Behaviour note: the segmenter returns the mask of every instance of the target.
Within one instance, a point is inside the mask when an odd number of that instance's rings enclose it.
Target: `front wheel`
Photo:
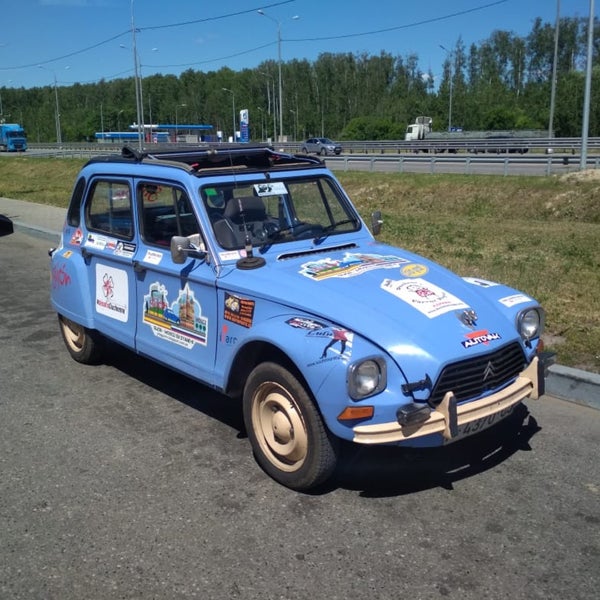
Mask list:
[[[257,461],[267,474],[286,487],[297,490],[306,490],[313,488],[327,480],[335,470],[339,449],[339,441],[327,430],[315,405],[302,383],[286,369],[276,363],[263,363],[256,367],[249,376],[244,389],[243,406],[245,426]]]
[[[69,353],[74,360],[83,364],[92,364],[97,363],[101,355],[101,346],[99,334],[82,326],[72,321],[61,315],[58,315],[60,330],[65,344]]]

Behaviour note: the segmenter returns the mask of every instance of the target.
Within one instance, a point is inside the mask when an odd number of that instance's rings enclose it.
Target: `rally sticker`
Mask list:
[[[498,283],[479,278],[471,277],[462,277],[465,282],[485,288],[494,287],[498,285]]]
[[[468,305],[455,296],[433,284],[425,280],[419,278],[398,280],[386,279],[382,282],[380,288],[394,295],[408,304],[429,318],[434,318],[450,311],[468,308]]]
[[[163,253],[158,251],[148,249],[145,255],[143,261],[155,265],[159,265],[163,257]]]
[[[347,278],[357,276],[369,271],[379,269],[390,269],[399,267],[409,262],[407,259],[392,255],[386,255],[359,253],[345,253],[343,259],[339,259],[327,258],[315,261],[304,263],[301,267],[300,273],[305,276],[314,280],[322,280],[330,278]]]
[[[531,298],[523,294],[513,294],[513,295],[499,299],[500,303],[509,308],[516,305],[523,303],[532,301]]]
[[[500,334],[486,330],[480,330],[467,333],[464,337],[468,339],[461,342],[464,348],[470,348],[481,344],[488,345],[490,342],[500,340],[501,338]]]
[[[148,294],[144,295],[143,306],[143,322],[149,325],[154,336],[167,342],[175,344],[189,350],[193,348],[196,343],[206,347],[208,331],[208,319],[202,315],[201,306],[187,283],[179,292],[176,299],[171,303],[168,298],[168,291],[165,285],[159,282],[155,282],[150,285]]]
[[[96,308],[96,312],[110,318],[125,322],[128,320],[128,280],[126,271],[121,269],[117,269],[98,263],[96,266],[96,296],[95,300]]]

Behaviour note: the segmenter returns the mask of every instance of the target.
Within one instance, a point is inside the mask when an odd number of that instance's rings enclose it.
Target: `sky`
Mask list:
[[[206,72],[228,67],[235,71],[255,67],[264,61],[278,59],[279,35],[283,63],[294,59],[314,61],[324,52],[378,55],[382,52],[403,57],[416,53],[420,70],[441,77],[443,63],[460,37],[467,48],[488,38],[494,30],[507,30],[519,35],[528,35],[537,16],[553,25],[559,5],[561,16],[589,18],[591,0],[229,0],[49,0],[0,0],[2,27],[0,31],[0,88],[28,88],[51,85],[66,86],[134,76],[134,38],[132,31],[135,24],[135,40],[142,77],[157,73],[178,75],[189,69]],[[595,14],[597,18],[600,0],[595,0]]]

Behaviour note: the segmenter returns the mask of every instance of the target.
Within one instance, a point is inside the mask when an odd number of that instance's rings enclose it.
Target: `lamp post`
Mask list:
[[[264,113],[264,109],[260,107],[257,107],[257,110],[260,112],[261,116],[261,141],[265,141],[265,124]]]
[[[297,136],[298,120],[297,111],[292,109],[290,109],[290,114],[291,112],[294,116],[294,141],[297,141]]]
[[[236,123],[235,116],[235,96],[233,91],[227,88],[223,87],[222,90],[228,92],[232,95],[232,128],[233,126],[232,133],[232,141],[235,142],[236,137],[235,133],[236,131],[235,127]]]
[[[260,74],[272,81],[273,99],[273,141],[276,141],[277,137],[276,116],[277,111],[275,107],[275,82],[273,77],[269,74],[260,70]],[[271,97],[269,85],[269,82],[267,82],[267,94],[269,105],[268,113],[271,114],[271,108],[270,110],[271,102]]]
[[[119,141],[121,140],[121,136],[120,131],[121,133],[120,120],[120,116],[124,111],[124,109],[122,109],[118,111],[117,116],[117,130],[119,134]]]
[[[261,15],[268,18],[277,24],[277,33],[278,55],[278,84],[279,106],[279,133],[280,137],[283,137],[283,115],[282,72],[281,43],[281,22],[268,14],[264,10],[260,9],[257,12]],[[295,21],[299,18],[297,15],[292,17]]]
[[[57,143],[60,144],[62,143],[61,125],[60,119],[60,115],[59,100],[57,82],[56,72],[52,69],[47,68],[42,65],[38,65],[38,68],[49,71],[53,74],[54,89],[55,95],[55,115],[56,137]],[[68,66],[64,69],[69,69],[70,67]]]
[[[451,131],[452,127],[452,110],[453,82],[453,78],[452,59],[453,53],[446,48],[440,44],[439,47],[445,51],[448,55],[449,67],[449,102],[448,125],[448,131]]]
[[[187,106],[187,104],[183,103],[178,105],[177,105],[175,109],[175,142],[179,141],[178,140],[178,108]]]

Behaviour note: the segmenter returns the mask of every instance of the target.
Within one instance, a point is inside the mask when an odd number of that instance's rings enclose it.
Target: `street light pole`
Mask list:
[[[176,144],[178,141],[178,108],[181,107],[185,107],[188,105],[184,103],[177,105],[175,109],[175,118],[176,116],[175,123],[175,134],[176,132],[175,139]]]
[[[54,89],[55,95],[55,116],[56,136],[57,144],[61,144],[62,142],[60,115],[59,100],[57,82],[56,72],[52,69],[47,68],[42,65],[38,65],[38,68],[52,72],[53,76]],[[68,65],[65,69],[69,69]]]
[[[131,19],[132,45],[134,65],[135,90],[136,102],[136,112],[138,135],[138,148],[141,153],[143,146],[143,110],[141,84],[139,73],[139,59],[137,51],[136,36],[136,31],[134,17],[134,0],[131,0]]]
[[[453,53],[446,48],[442,44],[438,45],[448,54],[449,66],[449,106],[448,127],[448,131],[451,131],[452,127],[452,107],[453,85],[453,76],[452,61]]]
[[[277,24],[277,33],[278,55],[278,83],[279,105],[279,133],[281,138],[283,138],[283,115],[282,72],[281,42],[281,22],[263,11],[261,8],[257,12],[261,15],[266,17],[273,21]],[[295,16],[291,19],[297,20],[299,16]]]
[[[236,123],[235,116],[235,96],[233,91],[227,88],[222,87],[222,90],[228,92],[232,95],[232,141],[235,142],[236,138],[236,131],[235,127]]]

